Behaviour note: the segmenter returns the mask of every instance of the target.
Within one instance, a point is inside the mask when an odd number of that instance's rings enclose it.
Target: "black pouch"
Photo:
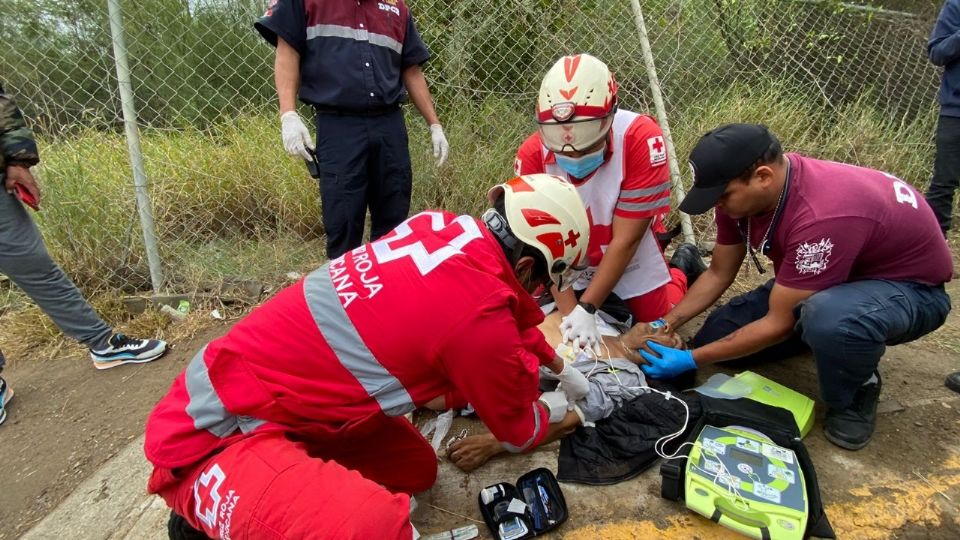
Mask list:
[[[560,486],[552,472],[545,468],[537,468],[517,478],[516,485],[503,482],[485,487],[478,496],[478,501],[483,518],[496,540],[517,540],[531,538],[556,529],[568,518],[568,509]]]
[[[767,436],[776,444],[794,451],[805,480],[809,513],[805,538],[813,537],[835,539],[835,534],[825,512],[813,463],[802,441],[800,432],[792,413],[785,409],[768,405],[745,398],[735,399],[723,399],[701,396],[702,415],[699,421],[688,433],[687,442],[693,443],[699,436],[705,424],[717,427],[740,426],[756,430]],[[666,499],[677,501],[685,500],[685,481],[686,459],[666,460],[661,466],[661,496]]]

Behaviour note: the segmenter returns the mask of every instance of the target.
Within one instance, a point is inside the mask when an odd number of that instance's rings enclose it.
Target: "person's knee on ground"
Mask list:
[[[812,350],[816,360],[822,398],[829,407],[837,409],[848,408],[853,401],[856,390],[870,378],[876,370],[885,348],[884,337],[877,329],[871,328],[867,319],[851,314],[828,289],[810,297],[802,303],[798,325],[802,341]]]
[[[960,371],[957,371],[948,375],[945,380],[945,386],[949,389],[955,392],[960,393]]]
[[[812,349],[816,362],[821,396],[828,408],[824,423],[824,435],[833,444],[849,450],[857,450],[869,443],[875,428],[877,403],[883,385],[877,367],[885,349],[884,336],[875,328],[871,328],[868,319],[856,316],[843,306],[842,298],[834,297],[828,289],[810,297],[802,305],[798,324],[803,342]]]
[[[769,296],[775,281],[770,280],[763,285],[753,290],[733,298],[729,301],[713,310],[690,342],[692,348],[701,347],[722,339],[743,327],[765,316],[769,307]],[[760,364],[772,361],[777,361],[808,352],[807,347],[803,344],[798,335],[794,334],[782,342],[776,344],[744,357],[723,362],[724,366],[740,369],[750,369]]]
[[[686,278],[686,287],[689,288],[707,268],[698,248],[694,244],[688,243],[681,243],[675,250],[669,261],[669,267],[679,269]]]

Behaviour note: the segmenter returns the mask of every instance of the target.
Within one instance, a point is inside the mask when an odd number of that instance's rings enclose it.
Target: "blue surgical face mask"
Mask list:
[[[584,178],[597,169],[602,165],[604,160],[605,146],[595,152],[576,158],[565,156],[559,153],[555,154],[557,165],[573,177],[580,179]]]

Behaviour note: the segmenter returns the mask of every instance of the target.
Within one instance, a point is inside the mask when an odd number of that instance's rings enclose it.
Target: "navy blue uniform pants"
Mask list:
[[[361,116],[324,112],[318,113],[316,117],[317,144],[316,149],[320,174],[320,192],[323,214],[323,223],[327,237],[327,257],[332,260],[363,243],[364,222],[367,208],[371,216],[370,241],[376,240],[405,220],[409,211],[412,186],[408,139],[402,111],[398,109],[381,115]]]
[[[942,286],[931,286],[910,282],[879,280],[863,280],[838,285],[816,293],[798,305],[796,313],[797,321],[793,335],[785,341],[735,361],[741,366],[757,362],[771,361],[809,352],[815,356],[821,394],[826,404],[831,408],[844,409],[850,406],[857,389],[871,377],[888,345],[896,345],[914,340],[940,327],[951,309],[949,297]],[[699,347],[723,338],[738,329],[766,315],[769,304],[769,297],[774,281],[770,280],[765,285],[732,299],[712,312],[692,341],[692,346]]]
[[[933,175],[926,194],[926,200],[934,212],[944,234],[951,228],[955,194],[960,182],[960,118],[940,115],[936,133],[936,150]]]

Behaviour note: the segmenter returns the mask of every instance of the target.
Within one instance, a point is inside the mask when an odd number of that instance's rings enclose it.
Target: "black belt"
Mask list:
[[[318,114],[342,116],[349,116],[372,117],[385,115],[400,110],[400,103],[395,104],[365,109],[351,109],[339,107],[322,105],[314,105],[315,112]]]

